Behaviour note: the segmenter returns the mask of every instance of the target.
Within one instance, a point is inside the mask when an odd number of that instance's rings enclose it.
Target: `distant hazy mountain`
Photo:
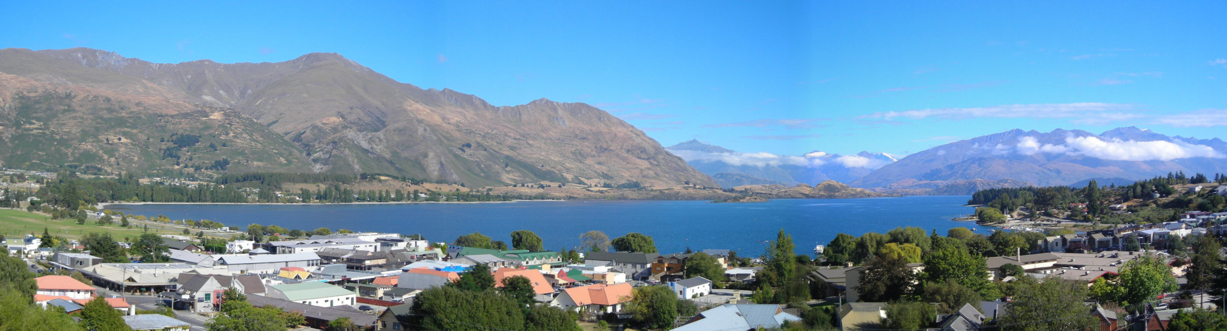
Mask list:
[[[225,64],[204,60],[173,64],[153,63],[100,50],[78,48],[61,50],[0,49],[0,166],[54,171],[62,167],[91,167],[100,172],[136,171],[146,173],[210,173],[260,171],[359,173],[381,173],[432,181],[465,183],[476,186],[545,181],[619,184],[634,180],[648,186],[696,185],[715,186],[714,181],[671,154],[643,132],[604,111],[583,103],[565,103],[542,99],[518,106],[493,106],[479,97],[450,90],[425,89],[395,81],[338,54],[311,53],[286,62]]]
[[[756,182],[764,184],[775,182],[785,185],[794,185],[802,183],[814,185],[830,180],[846,183],[851,182],[885,165],[897,161],[894,156],[884,153],[876,153],[862,152],[855,155],[840,155],[816,151],[800,156],[777,155],[769,153],[742,153],[694,140],[690,140],[665,148],[670,152],[686,160],[688,164],[702,172],[713,176],[722,187],[733,187]],[[730,176],[736,173],[743,176]]]
[[[1060,129],[1049,132],[1014,130],[951,143],[910,155],[894,163],[886,165],[852,183],[855,187],[902,189],[949,186],[972,180],[995,182],[1002,186],[1017,185],[1021,183],[1046,186],[1077,184],[1093,178],[1104,178],[1117,183],[1163,175],[1169,172],[1183,171],[1187,174],[1227,172],[1227,143],[1219,139],[1199,139],[1170,136],[1132,127],[1114,129],[1097,135],[1085,131]]]

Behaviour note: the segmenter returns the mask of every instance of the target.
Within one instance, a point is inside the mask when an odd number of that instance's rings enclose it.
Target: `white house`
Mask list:
[[[28,235],[20,242],[12,243],[8,244],[8,250],[10,255],[16,255],[16,251],[22,251],[27,255],[37,251],[42,242],[39,237],[32,235]]]
[[[699,276],[672,282],[669,282],[668,287],[682,299],[692,299],[708,295],[711,293],[712,283],[709,279]]]
[[[321,263],[319,256],[313,252],[286,254],[267,255],[225,255],[218,258],[216,265],[225,266],[229,274],[274,273],[278,273],[282,267],[295,267],[306,268],[319,266]]]
[[[227,253],[244,253],[255,249],[254,248],[255,242],[248,240],[236,240],[226,243],[226,249]]]
[[[277,285],[267,287],[266,297],[280,299],[320,307],[350,306],[356,304],[357,293],[353,292],[340,287],[321,282],[302,282],[304,283]]]
[[[579,312],[588,312],[598,314],[607,314],[620,312],[624,304],[633,298],[633,288],[628,282],[614,285],[605,285],[601,284],[567,288],[560,292],[558,296],[549,302],[550,307],[556,307],[566,310],[573,310]]]

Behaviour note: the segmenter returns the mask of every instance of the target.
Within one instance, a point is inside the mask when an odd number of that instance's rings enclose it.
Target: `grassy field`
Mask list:
[[[78,239],[91,232],[108,232],[119,241],[125,238],[137,238],[143,233],[143,224],[133,223],[131,228],[121,227],[117,224],[105,226],[99,226],[90,221],[83,225],[79,224],[74,220],[69,219],[53,220],[47,216],[18,210],[6,209],[0,209],[0,231],[7,239],[20,239],[26,234],[42,235],[44,227],[54,235],[59,236],[64,236],[70,239]],[[182,234],[181,229],[164,229],[159,226],[151,225],[149,231],[158,234]]]

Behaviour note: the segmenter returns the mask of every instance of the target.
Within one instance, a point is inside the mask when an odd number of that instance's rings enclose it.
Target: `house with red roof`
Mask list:
[[[97,289],[68,276],[54,275],[49,275],[36,278],[37,290],[34,296],[34,302],[42,307],[46,308],[47,303],[53,300],[58,299],[70,301],[83,306],[93,299],[97,296]],[[114,308],[128,315],[136,314],[134,308],[123,298],[105,298],[105,301]]]
[[[533,287],[534,291],[538,297],[552,295],[555,291],[543,274],[537,270],[525,269],[501,268],[494,272],[495,288],[502,288],[504,279],[517,276],[525,277],[529,280]],[[549,301],[547,300],[538,300],[541,301]]]
[[[550,306],[581,312],[591,312],[601,314],[610,314],[620,312],[624,304],[633,298],[632,286],[627,282],[613,285],[598,284],[579,287],[568,288],[564,290],[550,302]]]

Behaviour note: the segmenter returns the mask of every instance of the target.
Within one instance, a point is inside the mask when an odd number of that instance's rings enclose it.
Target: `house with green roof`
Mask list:
[[[328,307],[352,305],[356,304],[357,293],[349,290],[322,282],[302,282],[304,283],[276,285],[268,287],[266,295],[271,298],[281,299],[298,303],[322,307]]]

